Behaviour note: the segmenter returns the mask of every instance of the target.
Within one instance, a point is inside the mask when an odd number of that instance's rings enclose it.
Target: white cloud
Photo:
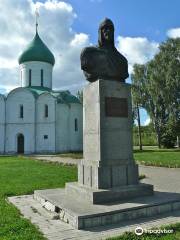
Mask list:
[[[32,28],[30,23],[28,23],[31,15],[29,11],[24,12],[23,9],[28,9],[29,4],[28,1],[18,0],[20,1],[14,1],[6,0],[6,3],[2,0],[0,0],[0,10],[1,8],[0,20],[1,24],[0,25],[0,37],[1,35],[0,42],[0,76],[3,77],[2,74],[5,71],[1,69],[10,68],[15,68],[18,66],[17,59],[18,55],[22,48],[24,48],[26,42],[26,38],[31,35],[30,34]],[[0,84],[2,80],[3,79],[0,79]],[[11,84],[8,81],[7,84]]]
[[[142,125],[145,126],[149,125],[150,121],[151,121],[149,117],[147,119],[146,117],[145,123],[144,121]]]
[[[38,19],[39,24],[38,31],[41,38],[53,53],[55,57],[56,62],[53,73],[53,87],[57,89],[61,88],[64,89],[68,89],[76,91],[84,85],[86,81],[80,68],[80,61],[79,57],[82,48],[89,45],[89,36],[83,33],[76,33],[72,28],[72,24],[77,16],[70,4],[61,1],[51,0],[46,0],[44,3],[40,2],[35,3],[31,0],[20,0],[16,1],[8,0],[4,1],[0,0],[0,7],[1,11],[0,20],[1,23],[0,28],[0,33],[1,37],[0,42],[0,88],[3,89],[9,90],[20,85],[18,66],[18,58],[21,53],[29,42],[33,39],[35,32],[35,8],[38,7],[40,16]]]
[[[35,8],[38,7],[40,16],[38,19],[39,25],[38,29],[40,37],[54,54],[56,61],[53,74],[53,87],[57,89],[69,89],[75,91],[87,83],[80,68],[80,52],[83,47],[90,45],[89,38],[87,34],[80,32],[76,33],[73,29],[73,23],[77,17],[71,5],[65,2],[56,0],[47,0],[44,2],[38,2],[34,3],[33,0],[20,0],[16,1],[8,0],[4,1],[0,0],[0,10],[1,8],[0,23],[0,84],[1,88],[9,89],[20,85],[18,67],[18,58],[21,53],[34,36],[35,32]],[[117,39],[117,47],[120,52],[127,57],[129,64],[129,72],[132,73],[133,69],[133,64],[138,63],[143,64],[152,58],[158,51],[158,43],[152,42],[145,38],[119,37]]]
[[[133,69],[133,66],[135,63],[140,64],[144,64],[148,61],[152,59],[154,55],[158,52],[158,43],[149,41],[147,38],[137,37],[125,37],[119,36],[117,39],[117,47],[120,52],[128,59],[129,67],[129,73],[132,73]]]
[[[171,28],[173,29],[169,29],[167,32],[167,36],[170,38],[176,38],[180,37],[180,28]]]
[[[56,11],[60,9],[60,10],[64,11],[64,10],[71,13],[73,12],[73,9],[71,5],[67,3],[63,2],[60,2],[56,0],[47,0],[45,3],[37,2],[34,4],[32,2],[32,8],[35,12],[36,7],[38,8],[43,6],[46,9],[52,11]]]
[[[70,41],[70,46],[75,47],[80,46],[81,47],[87,44],[88,44],[88,35],[84,34],[85,33],[81,33],[79,34],[75,34],[75,35],[71,42]]]

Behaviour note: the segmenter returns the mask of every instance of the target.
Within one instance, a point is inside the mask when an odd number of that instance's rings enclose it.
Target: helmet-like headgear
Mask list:
[[[106,18],[100,23],[99,28],[99,30],[103,28],[105,26],[112,26],[114,31],[114,25],[111,19]]]
[[[99,46],[102,46],[104,41],[102,34],[102,28],[106,26],[111,26],[114,33],[114,25],[112,21],[110,19],[106,18],[100,23],[98,31],[98,42]],[[114,45],[114,38],[113,36],[112,45],[113,47]]]

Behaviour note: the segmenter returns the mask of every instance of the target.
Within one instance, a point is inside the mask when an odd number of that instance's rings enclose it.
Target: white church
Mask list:
[[[6,154],[23,153],[27,154],[38,153],[53,153],[73,151],[81,151],[83,146],[82,141],[82,118],[82,105],[77,97],[72,95],[69,91],[56,91],[52,89],[52,77],[53,67],[55,63],[55,58],[51,52],[41,39],[36,28],[36,34],[31,42],[19,58],[20,78],[20,87],[14,89],[6,95],[0,94],[0,154]]]

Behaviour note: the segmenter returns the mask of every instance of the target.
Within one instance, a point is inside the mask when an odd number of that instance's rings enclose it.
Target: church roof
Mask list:
[[[55,64],[55,59],[53,54],[52,53],[44,43],[41,39],[38,34],[38,32],[36,32],[36,34],[32,41],[30,43],[20,56],[19,59],[19,64],[30,61],[38,61],[45,62],[49,63],[53,65]]]
[[[3,98],[4,100],[5,96],[5,95],[0,93],[0,98]]]
[[[42,94],[44,93],[48,93],[52,96],[56,98],[58,103],[67,103],[65,104],[72,103],[80,103],[79,99],[75,96],[70,93],[70,91],[58,91],[52,90],[46,87],[43,87],[35,86],[33,87],[23,87],[28,90],[29,90],[33,93],[35,97],[37,97]]]

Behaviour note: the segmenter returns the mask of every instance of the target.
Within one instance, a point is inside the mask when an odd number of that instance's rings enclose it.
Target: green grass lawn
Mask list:
[[[20,213],[13,205],[9,204],[6,200],[8,196],[11,196],[27,194],[32,194],[34,190],[39,189],[55,188],[60,187],[64,187],[65,182],[76,181],[77,179],[77,170],[76,166],[67,166],[57,163],[49,163],[38,161],[31,159],[23,157],[0,157],[0,240],[43,240],[44,238],[37,228],[33,225],[27,220],[21,217]],[[133,238],[136,236],[131,233],[129,233],[115,239],[131,240],[142,239],[152,240],[157,238]],[[180,224],[176,225],[177,235],[179,238],[160,238],[160,240],[164,239],[167,240],[171,239],[173,240],[180,239],[180,228]],[[136,154],[141,156],[147,152],[139,153],[137,150]],[[150,156],[153,153],[149,152]],[[174,152],[170,152],[171,154]]]
[[[159,149],[161,150],[150,148],[152,149],[146,149],[141,151],[139,150],[134,150],[134,157],[136,161],[140,164],[145,165],[156,166],[165,167],[180,168],[180,150],[170,149]]]
[[[135,159],[139,164],[153,166],[167,167],[176,168],[180,168],[180,150],[178,149],[158,149],[158,147],[150,146],[144,146],[142,151],[138,150],[138,146],[134,147],[134,157]],[[74,158],[74,159],[78,159],[83,158],[83,153],[67,153],[63,154],[59,154],[58,156]]]
[[[39,161],[32,160],[27,158],[19,157],[0,157],[0,240],[39,240],[44,238],[34,225],[32,225],[29,221],[25,219],[20,217],[19,211],[11,204],[7,203],[5,199],[9,196],[28,194],[32,194],[35,189],[42,189],[51,188],[64,187],[66,181],[77,181],[77,170],[75,166],[65,166],[58,164],[47,163]]]

